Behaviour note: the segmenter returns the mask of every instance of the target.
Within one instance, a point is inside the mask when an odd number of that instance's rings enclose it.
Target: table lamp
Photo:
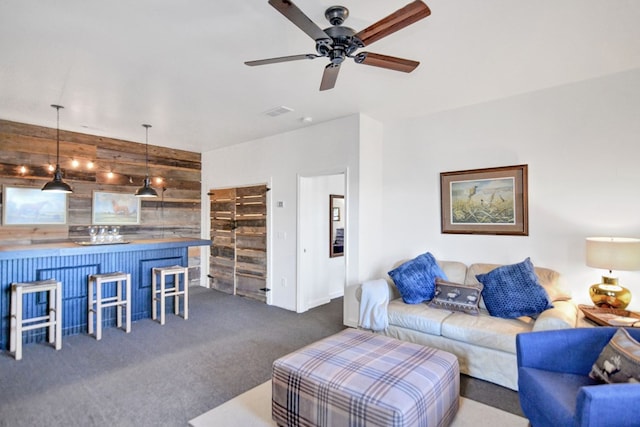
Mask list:
[[[618,278],[612,275],[612,270],[633,271],[640,270],[640,239],[615,237],[591,237],[586,239],[586,266],[609,270],[609,275],[602,275],[602,282],[592,285],[589,291],[591,300],[596,306],[620,309],[626,308],[631,299],[631,291],[618,283]]]

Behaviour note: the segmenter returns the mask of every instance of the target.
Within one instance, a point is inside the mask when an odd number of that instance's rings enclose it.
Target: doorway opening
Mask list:
[[[346,282],[346,267],[348,248],[348,199],[346,195],[346,173],[340,173],[312,176],[299,176],[298,185],[298,260],[298,279],[297,312],[304,312],[314,307],[328,303],[333,299],[343,296]],[[344,256],[336,256],[340,250]],[[332,201],[341,201],[332,205]]]

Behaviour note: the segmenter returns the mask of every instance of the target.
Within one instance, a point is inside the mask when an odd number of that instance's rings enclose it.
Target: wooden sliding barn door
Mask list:
[[[266,185],[210,190],[211,218],[211,233],[212,247],[210,263],[211,287],[229,293],[245,296],[262,301],[266,301],[267,232],[266,223],[267,218],[266,199],[267,188]]]
[[[235,294],[235,261],[236,257],[235,248],[235,234],[234,230],[235,218],[235,188],[230,189],[221,189],[209,191],[211,216],[210,237],[212,241],[210,260],[210,269],[211,287],[226,293]]]

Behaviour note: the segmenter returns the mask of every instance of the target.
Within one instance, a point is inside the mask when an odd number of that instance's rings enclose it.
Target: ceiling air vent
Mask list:
[[[264,113],[264,114],[269,116],[274,117],[287,113],[294,111],[293,109],[285,106],[280,106],[269,110]]]

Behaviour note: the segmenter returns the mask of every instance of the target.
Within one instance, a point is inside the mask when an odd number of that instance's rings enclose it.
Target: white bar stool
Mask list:
[[[53,279],[48,280],[11,284],[11,315],[10,338],[10,352],[13,352],[16,360],[22,360],[22,332],[34,329],[48,327],[48,342],[54,345],[56,350],[60,350],[62,346],[62,283]],[[39,292],[48,292],[48,300],[47,315],[23,319],[23,295]]]
[[[174,296],[174,314],[179,315],[179,297],[183,296],[183,318],[188,320],[188,267],[176,266],[167,267],[156,267],[152,269],[152,319],[157,320],[157,304],[159,301],[160,307],[160,324],[165,325],[165,298]],[[166,288],[166,276],[174,276],[173,288]],[[180,276],[182,276],[183,285],[182,290],[180,290]],[[160,279],[158,289],[158,275]]]
[[[88,331],[89,335],[94,334],[94,317],[95,319],[95,336],[96,340],[101,340],[102,326],[102,309],[114,306],[116,306],[116,324],[117,328],[122,328],[122,322],[123,306],[125,309],[125,333],[131,332],[131,276],[129,273],[117,272],[112,273],[90,275],[88,279]],[[103,297],[103,285],[109,283],[116,282],[116,295],[111,297]]]

